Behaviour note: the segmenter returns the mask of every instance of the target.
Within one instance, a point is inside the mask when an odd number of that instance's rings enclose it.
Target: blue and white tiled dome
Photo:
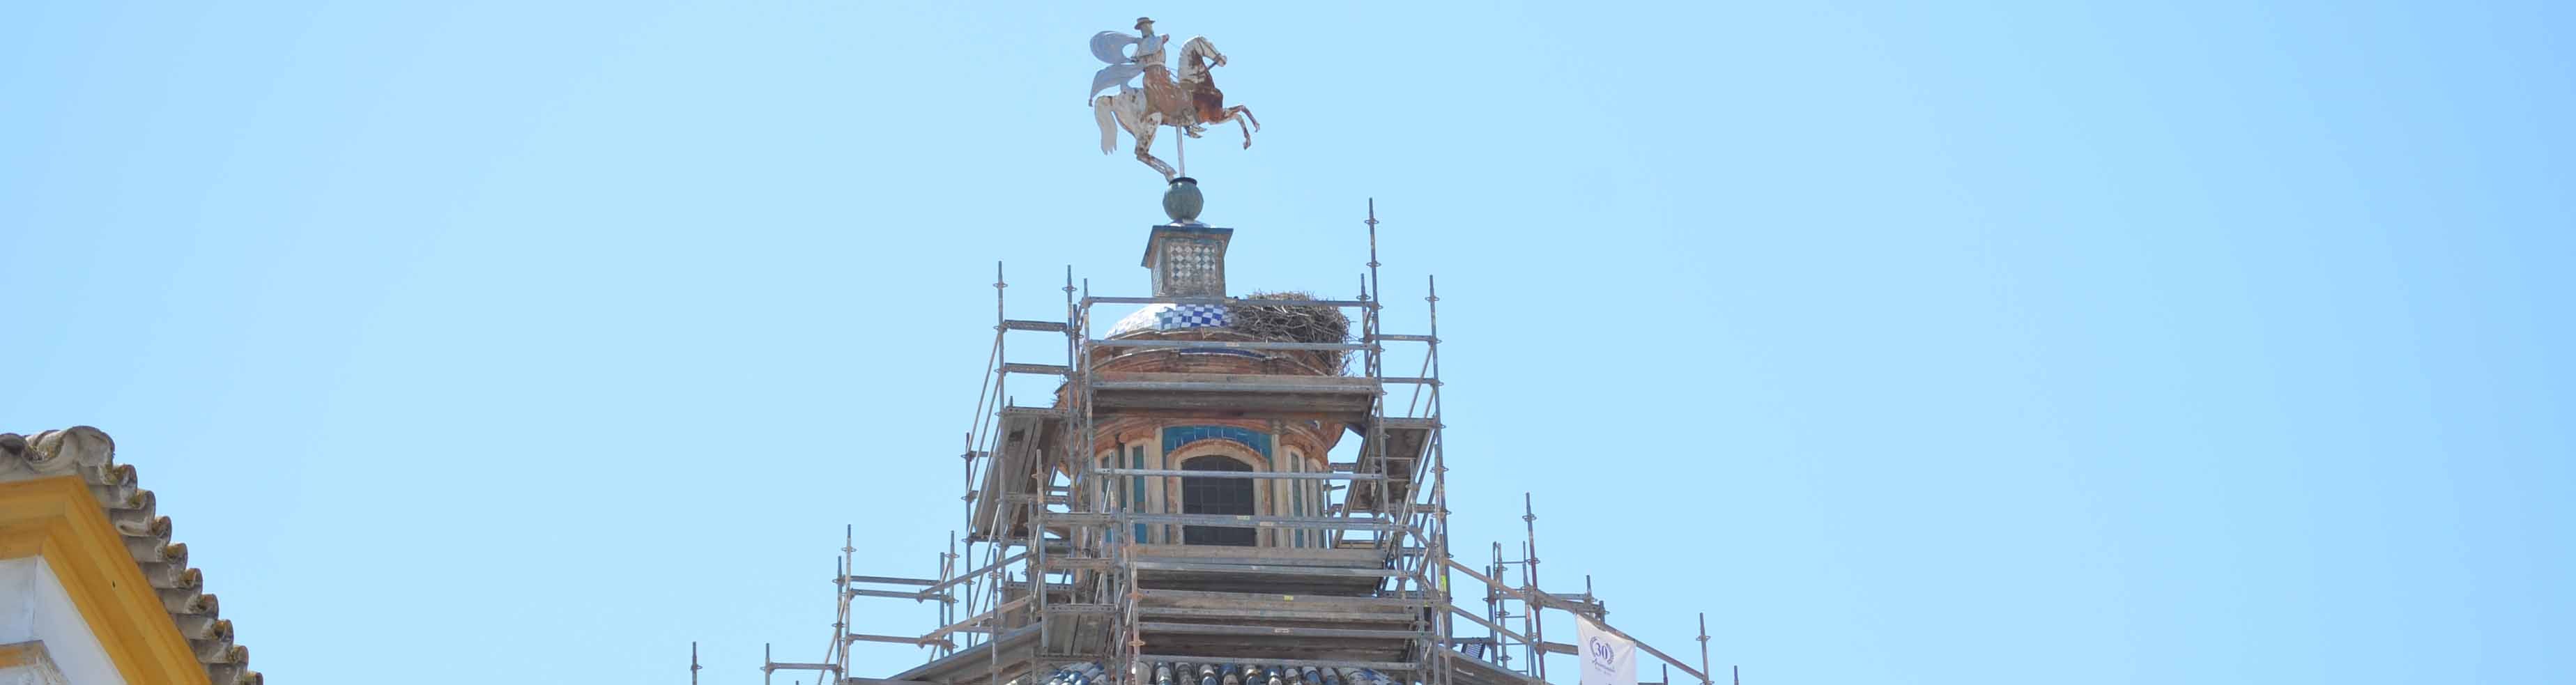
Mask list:
[[[1109,334],[1113,337],[1133,332],[1146,330],[1161,331],[1228,326],[1232,321],[1226,306],[1211,304],[1182,304],[1161,303],[1148,306],[1118,321]]]

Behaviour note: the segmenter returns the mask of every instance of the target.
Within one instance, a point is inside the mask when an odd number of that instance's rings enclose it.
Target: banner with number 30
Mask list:
[[[1580,685],[1636,685],[1635,647],[1632,642],[1603,628],[1586,617],[1576,616],[1578,631],[1577,655],[1582,663]]]

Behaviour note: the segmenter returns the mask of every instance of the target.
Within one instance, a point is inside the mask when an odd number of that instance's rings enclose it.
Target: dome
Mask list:
[[[1118,321],[1109,333],[1110,338],[1140,331],[1167,331],[1200,328],[1225,328],[1232,323],[1228,308],[1224,305],[1159,303],[1148,306]]]

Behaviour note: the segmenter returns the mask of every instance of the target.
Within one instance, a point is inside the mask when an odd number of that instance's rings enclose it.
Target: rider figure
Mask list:
[[[1164,56],[1162,48],[1168,37],[1156,35],[1153,30],[1153,21],[1146,17],[1139,17],[1136,27],[1141,33],[1141,38],[1135,47],[1133,60],[1149,69],[1164,69]]]
[[[1166,124],[1180,127],[1182,134],[1198,138],[1205,128],[1197,121],[1190,99],[1175,82],[1165,64],[1165,46],[1169,37],[1155,34],[1153,28],[1154,22],[1148,17],[1140,17],[1134,27],[1142,34],[1135,48],[1132,60],[1144,68],[1143,79],[1148,101]]]

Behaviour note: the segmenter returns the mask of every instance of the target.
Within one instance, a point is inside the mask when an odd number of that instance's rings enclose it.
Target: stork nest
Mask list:
[[[1339,308],[1326,306],[1257,304],[1255,300],[1319,300],[1313,293],[1294,291],[1272,292],[1255,292],[1248,294],[1229,304],[1230,329],[1262,339],[1309,343],[1341,343],[1349,341],[1351,321]],[[1332,373],[1347,373],[1349,350],[1296,351],[1290,354],[1306,358]]]

